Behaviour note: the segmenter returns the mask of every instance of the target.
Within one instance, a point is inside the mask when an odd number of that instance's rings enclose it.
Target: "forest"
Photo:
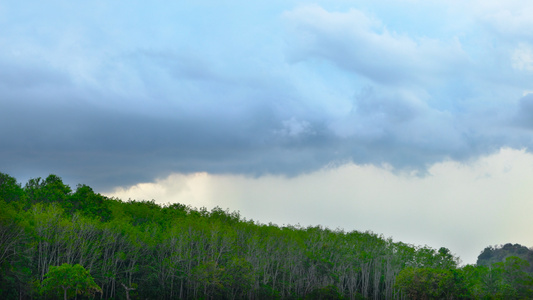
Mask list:
[[[372,232],[348,231],[321,227],[283,226],[264,224],[243,218],[239,213],[217,207],[211,210],[178,204],[157,205],[153,200],[124,200],[103,196],[86,185],[80,184],[74,190],[57,175],[33,178],[23,185],[10,175],[0,172],[0,299],[7,299],[508,299],[533,299],[533,250],[517,244],[490,246],[481,251],[476,264],[462,266],[459,259],[447,248],[436,249],[399,242]]]

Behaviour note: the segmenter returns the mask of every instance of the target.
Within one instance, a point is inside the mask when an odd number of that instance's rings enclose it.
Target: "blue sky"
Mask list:
[[[441,203],[456,203],[457,199],[481,202],[456,209],[462,212],[497,205],[501,200],[523,208],[531,195],[512,184],[533,177],[530,155],[533,142],[533,5],[523,1],[336,1],[196,1],[188,3],[176,1],[59,1],[0,1],[0,167],[23,182],[29,178],[55,173],[72,185],[85,183],[104,193],[135,198],[158,198],[163,202],[178,199],[192,205],[221,205],[266,222],[322,224],[361,230],[372,230],[410,242],[446,245],[471,261],[486,245],[517,241],[533,247],[526,230],[516,237],[508,231],[481,238],[469,246],[464,241],[483,234],[478,230],[467,231],[461,239],[454,237],[459,230],[474,224],[465,218],[452,224],[436,222],[433,236],[415,230],[436,218],[414,217],[408,211],[392,210],[383,218],[361,217],[359,221],[336,222],[335,211],[353,212],[364,206],[370,216],[380,213],[384,206],[428,207],[420,211],[431,216],[434,193]],[[232,189],[217,201],[207,193],[197,194],[199,177],[209,181],[202,189],[216,190],[223,183]],[[528,221],[507,211],[494,226],[516,221],[516,228],[532,227]],[[361,179],[374,178],[388,188],[386,195],[361,183]],[[311,185],[317,194],[336,196],[303,200]],[[347,178],[337,185],[319,185],[343,173]],[[480,183],[476,178],[500,178],[510,184]],[[262,205],[294,207],[281,213]],[[412,218],[413,227],[397,227],[399,221]],[[269,199],[267,183],[278,192]],[[448,176],[455,173],[464,180],[457,182]],[[186,186],[187,194],[171,186]],[[480,188],[493,191],[478,196]],[[363,194],[352,193],[356,189],[366,190]],[[465,196],[474,192],[476,200]]]

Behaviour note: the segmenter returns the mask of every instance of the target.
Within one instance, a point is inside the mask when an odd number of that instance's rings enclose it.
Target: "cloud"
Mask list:
[[[525,128],[532,129],[533,127],[533,93],[526,93],[520,100],[516,115],[515,121],[518,126]]]
[[[530,42],[514,40],[500,47],[500,36],[491,31],[452,26],[451,14],[439,14],[439,20],[422,33],[410,29],[422,26],[425,19],[412,18],[408,24],[386,12],[389,7],[369,2],[359,8],[342,1],[319,3],[311,6],[279,1],[259,6],[245,2],[236,7],[208,2],[142,5],[136,6],[119,1],[92,5],[55,2],[45,6],[37,2],[30,8],[15,3],[2,5],[3,25],[0,29],[0,164],[4,171],[16,176],[44,176],[52,172],[67,178],[73,185],[80,182],[102,189],[148,181],[174,173],[244,174],[252,177],[273,174],[292,176],[312,172],[325,166],[348,163],[388,165],[398,170],[418,170],[422,174],[434,164],[447,159],[466,161],[505,147],[530,149],[531,141],[523,131],[528,116],[526,100],[521,100],[523,91],[530,90],[533,77],[529,69]],[[488,5],[472,14],[467,9],[457,24],[477,23],[495,10]],[[394,2],[393,7],[408,11],[413,3]],[[425,4],[421,12],[434,12],[437,8]],[[456,2],[442,5],[447,8],[461,6]],[[525,19],[512,28],[527,26]],[[516,3],[508,9],[516,13]]]
[[[521,44],[520,46],[515,49],[512,55],[513,64],[513,68],[520,70],[531,71],[533,71],[533,47],[531,47],[527,45]]]
[[[329,12],[318,5],[300,7],[284,14],[292,33],[287,39],[290,49],[290,59],[295,62],[316,58],[324,59],[333,63],[339,67],[366,77],[377,83],[390,84],[417,84],[439,79],[442,75],[449,76],[462,64],[468,63],[468,59],[457,39],[453,39],[446,43],[439,40],[424,37],[415,39],[409,36],[391,31],[379,20],[355,9],[351,9],[347,12]]]
[[[533,156],[522,150],[503,149],[492,155],[481,157],[466,164],[447,161],[432,166],[424,178],[407,173],[397,174],[386,168],[348,164],[342,166],[325,168],[298,177],[265,176],[254,178],[236,175],[218,175],[199,173],[187,175],[174,174],[154,182],[138,184],[127,188],[117,189],[109,194],[124,199],[155,199],[160,203],[177,202],[197,207],[219,207],[240,210],[242,217],[266,223],[271,222],[281,225],[298,224],[304,226],[320,224],[334,229],[338,227],[347,230],[370,230],[399,241],[438,248],[444,246],[461,256],[464,263],[475,263],[478,254],[488,245],[511,242],[527,245],[533,244],[530,233],[531,221],[529,213],[533,208],[533,204],[529,200],[533,190],[527,179],[533,176]]]
[[[504,3],[497,1],[477,1],[469,4],[470,8],[475,12],[477,17],[482,21],[486,28],[493,31],[499,35],[505,40],[519,40],[528,39],[531,41],[533,34],[526,28],[533,26],[533,22],[530,17],[533,12],[533,6],[530,2],[516,1],[508,1]]]
[[[313,133],[308,131],[310,131],[310,123],[306,121],[299,121],[292,117],[292,118],[288,120],[282,121],[283,128],[279,131],[278,131],[280,135],[284,136],[293,137],[305,134],[311,134]]]

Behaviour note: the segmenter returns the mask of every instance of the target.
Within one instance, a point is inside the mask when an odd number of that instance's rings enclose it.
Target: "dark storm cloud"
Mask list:
[[[0,163],[4,172],[25,176],[45,176],[49,173],[57,173],[71,184],[84,183],[103,190],[150,180],[174,172],[240,173],[255,176],[269,174],[281,174],[292,176],[318,169],[327,165],[351,161],[361,164],[388,164],[400,169],[415,169],[421,171],[430,164],[447,158],[464,159],[496,149],[506,141],[498,140],[490,141],[485,137],[470,136],[468,132],[471,128],[461,128],[461,119],[432,109],[419,100],[397,92],[383,92],[367,86],[354,96],[351,112],[342,118],[334,118],[305,106],[283,106],[285,102],[271,97],[278,96],[291,98],[290,89],[271,93],[269,85],[265,90],[246,93],[245,98],[228,101],[202,101],[202,93],[190,92],[188,101],[178,100],[179,105],[165,105],[166,99],[151,100],[154,105],[146,110],[127,107],[129,102],[136,104],[134,99],[120,99],[121,106],[108,106],[101,104],[118,102],[107,94],[87,89],[77,90],[55,70],[41,70],[21,85],[4,84],[21,91],[10,95],[0,103],[1,136]],[[237,84],[219,77],[213,72],[199,71],[180,74],[181,80],[201,80],[215,84],[220,91],[230,91]],[[184,66],[170,64],[183,58],[165,55],[165,64],[175,72]],[[23,74],[29,70],[13,67],[11,72]],[[529,97],[521,101],[527,112]],[[46,93],[45,102],[38,93]]]
[[[297,6],[293,3],[274,1],[271,7],[234,6],[197,4],[153,5],[141,9],[119,2],[90,9],[62,3],[39,7],[48,14],[35,14],[33,10],[13,4],[0,6],[0,15],[5,17],[0,27],[0,170],[22,179],[56,173],[73,184],[84,183],[103,189],[153,180],[173,172],[239,173],[254,176],[273,173],[293,176],[327,166],[349,162],[361,164],[389,165],[395,168],[424,171],[432,163],[450,159],[463,161],[496,151],[502,147],[531,148],[531,141],[523,129],[531,127],[532,108],[530,95],[518,100],[532,81],[530,55],[533,51],[527,41],[507,42],[493,48],[477,42],[492,39],[477,32],[464,33],[477,37],[471,44],[460,39],[461,29],[449,35],[420,36],[412,32],[397,32],[377,17],[351,7],[339,11],[319,6]]]
[[[21,106],[18,102],[4,101],[0,106],[2,125],[2,142],[0,164],[5,172],[16,174],[29,170],[44,172],[31,176],[45,176],[49,173],[56,173],[75,183],[82,182],[104,190],[119,185],[129,185],[163,176],[172,172],[183,172],[239,173],[255,176],[271,173],[291,176],[318,169],[332,163],[340,163],[351,161],[358,163],[390,164],[400,168],[421,168],[444,157],[470,156],[468,147],[438,145],[429,135],[437,133],[438,128],[420,128],[411,125],[423,112],[409,104],[393,99],[380,99],[368,91],[357,99],[349,123],[344,125],[358,130],[345,136],[339,136],[331,127],[327,120],[312,119],[303,121],[283,118],[282,114],[266,104],[256,107],[250,107],[238,115],[224,113],[225,107],[219,105],[217,112],[206,114],[202,111],[182,114],[178,108],[175,113],[158,116],[98,108],[82,100],[71,99],[56,104],[49,102],[35,102],[28,106]],[[447,140],[444,132],[438,139]],[[464,143],[463,139],[457,139],[456,143]]]
[[[37,169],[46,172],[56,172],[68,178],[81,180],[87,178],[84,183],[96,185],[101,188],[131,184],[173,172],[192,172],[205,171],[217,173],[237,172],[257,175],[269,172],[295,174],[301,171],[318,167],[324,163],[319,150],[325,145],[323,129],[311,127],[314,131],[312,135],[301,133],[296,137],[284,136],[279,116],[268,112],[268,108],[248,111],[238,116],[219,114],[208,115],[182,114],[178,111],[172,116],[163,117],[104,110],[79,100],[71,99],[60,104],[37,102],[24,106],[15,101],[5,101],[0,104],[0,117],[2,121],[2,142],[0,164],[5,172],[19,173],[23,170]]]

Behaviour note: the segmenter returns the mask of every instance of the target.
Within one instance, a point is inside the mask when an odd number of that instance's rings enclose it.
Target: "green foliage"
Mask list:
[[[265,284],[260,284],[259,288],[258,288],[254,291],[254,295],[256,295],[258,299],[263,299],[274,300],[281,299],[280,292],[272,288],[272,286]]]
[[[339,292],[337,287],[333,285],[329,285],[324,287],[316,288],[310,293],[306,295],[304,299],[309,300],[333,300],[337,299],[339,300],[344,299],[344,298],[340,292]]]
[[[526,272],[528,266],[528,262],[517,257],[508,257],[505,262],[495,263],[490,266],[481,265],[475,266],[470,265],[463,268],[462,271],[464,275],[466,287],[474,299],[529,299],[533,298],[533,279],[530,273]]]
[[[406,268],[399,273],[396,279],[396,286],[406,294],[409,299],[447,299],[455,289],[454,284],[454,278],[452,272],[448,270],[427,268]]]
[[[233,257],[226,263],[225,268],[225,273],[227,274],[226,289],[226,294],[231,298],[244,299],[248,293],[252,289],[254,282],[253,270],[253,266],[245,259],[240,257]]]
[[[477,261],[477,265],[491,266],[492,264],[505,261],[507,257],[514,256],[518,257],[529,262],[529,267],[526,268],[527,271],[533,273],[533,250],[519,244],[513,244],[509,243],[507,244],[493,247],[493,246],[486,247],[479,255]]]
[[[446,269],[455,269],[458,265],[458,259],[453,256],[450,250],[444,247],[440,247],[442,248],[439,248],[438,252],[435,256],[434,262],[434,266],[435,268]]]
[[[44,181],[40,177],[29,180],[24,189],[30,203],[31,204],[41,202],[48,203],[57,202],[62,203],[67,200],[72,191],[70,187],[64,184],[61,178],[55,175],[51,174]]]
[[[100,290],[102,299],[275,299],[398,299],[402,295],[417,299],[531,299],[531,278],[523,258],[510,258],[499,263],[458,268],[458,259],[446,248],[435,249],[396,242],[371,232],[332,230],[318,226],[312,227],[267,225],[244,220],[238,213],[216,207],[210,210],[178,204],[159,205],[153,201],[143,201],[111,199],[94,192],[89,186],[79,184],[74,192],[55,175],[30,180],[23,189],[9,176],[1,173],[0,195],[6,199],[0,201],[0,299],[39,298],[38,292],[46,292],[45,297],[74,297],[77,291],[92,294]],[[88,284],[84,287],[82,283],[61,284],[58,269],[68,273],[63,263],[74,269],[85,265],[91,273],[78,271]]]
[[[224,211],[223,209],[217,206],[213,208],[209,214],[209,218],[225,223],[230,225],[238,223],[240,220],[240,214],[237,212],[230,212],[229,209]]]
[[[76,263],[74,266],[65,263],[60,266],[51,266],[45,276],[46,277],[41,284],[41,291],[44,293],[51,293],[57,295],[63,294],[65,300],[70,297],[73,297],[76,293],[88,296],[92,295],[97,292],[101,292],[100,287],[96,284],[88,271],[82,266]]]
[[[228,287],[231,283],[230,282],[231,278],[229,277],[227,272],[225,272],[224,268],[219,267],[216,262],[210,261],[201,264],[194,268],[192,272],[192,277],[194,281],[200,288],[200,292],[202,296],[207,298],[216,297],[218,298],[223,296],[225,294]]]
[[[94,193],[93,189],[86,185],[78,185],[75,193],[69,196],[64,206],[69,213],[80,212],[86,216],[92,217],[96,217],[104,221],[108,221],[112,218],[111,212],[107,205],[106,197],[99,194]]]
[[[24,191],[19,183],[17,183],[16,179],[6,174],[0,172],[0,200],[4,199],[3,200],[7,202],[13,202],[17,201],[21,202],[24,201],[25,196]]]
[[[507,294],[507,299],[529,299],[533,298],[533,277],[526,271],[529,266],[529,262],[520,258],[515,256],[511,256],[506,258],[505,262],[493,264],[498,268],[502,269],[502,277],[504,284],[510,290]]]
[[[18,287],[27,285],[30,280],[30,270],[28,267],[28,251],[29,237],[26,231],[27,224],[24,219],[24,212],[19,211],[21,206],[14,202],[7,202],[0,198],[0,298],[3,299],[17,298],[21,296],[16,293]]]

